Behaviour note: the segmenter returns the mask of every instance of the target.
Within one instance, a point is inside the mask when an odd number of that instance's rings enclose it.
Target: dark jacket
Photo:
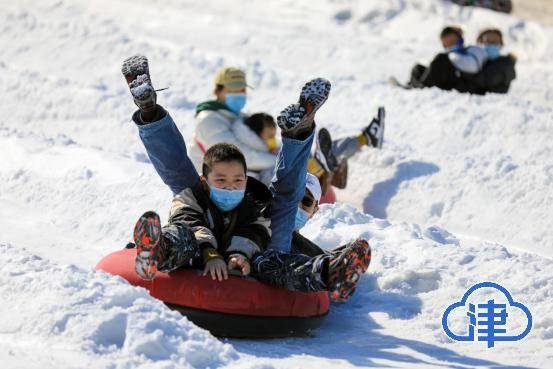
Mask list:
[[[477,94],[485,94],[486,92],[501,93],[507,93],[511,83],[516,77],[515,67],[516,61],[512,56],[502,56],[496,59],[488,61],[484,66],[482,71],[473,76],[469,75],[464,77],[469,83],[470,92]]]
[[[502,56],[493,60],[487,61],[482,70],[475,74],[470,74],[461,72],[455,68],[445,52],[436,56],[428,68],[426,68],[422,74],[420,82],[424,87],[436,87],[446,90],[456,90],[460,92],[483,95],[488,92],[501,93],[507,93],[511,82],[516,78],[515,67],[516,60],[509,56]]]
[[[253,178],[248,177],[244,199],[238,207],[230,212],[224,213],[216,207],[210,199],[208,186],[204,181],[200,181],[195,187],[186,189],[177,194],[173,200],[169,220],[170,224],[183,224],[191,228],[201,249],[211,248],[216,250],[220,254],[226,256],[236,253],[242,254],[249,258],[255,253],[265,250],[270,239],[270,220],[268,214],[268,208],[272,200],[272,194],[264,184]]]

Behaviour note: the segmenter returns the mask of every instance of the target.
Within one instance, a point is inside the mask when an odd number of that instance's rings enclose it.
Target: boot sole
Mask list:
[[[352,295],[361,276],[365,273],[369,266],[371,258],[371,250],[367,241],[363,240],[358,240],[350,248],[344,256],[337,260],[340,265],[334,266],[337,270],[332,274],[331,279],[341,281],[333,285],[329,292],[332,300],[340,302],[346,302]],[[330,269],[334,268],[331,264]]]
[[[158,261],[156,255],[156,250],[160,241],[161,235],[161,226],[159,217],[154,211],[148,211],[141,216],[137,222],[134,229],[133,236],[137,252],[135,267],[137,273],[141,278],[149,280],[153,279],[157,270],[157,265]]]
[[[145,56],[141,55],[134,55],[124,60],[122,64],[121,71],[127,81],[128,84],[135,80],[137,76],[145,74],[149,76],[149,65],[148,60]]]
[[[298,104],[291,105],[282,112],[277,119],[277,122],[281,129],[286,132],[296,132],[301,130],[312,124],[314,116],[317,111],[327,100],[332,86],[328,80],[321,78],[317,78],[306,83],[302,88]]]

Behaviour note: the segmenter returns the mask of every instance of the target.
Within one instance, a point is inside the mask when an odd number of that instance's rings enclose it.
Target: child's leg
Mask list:
[[[332,151],[336,158],[343,159],[348,159],[355,155],[358,151],[359,152],[363,144],[361,140],[359,135],[355,136],[347,137],[335,140],[332,143]]]
[[[303,254],[292,254],[286,253],[276,250],[269,250],[257,255],[252,261],[252,276],[261,282],[294,291],[309,292],[327,291],[328,287],[326,282],[329,255],[324,254],[314,257],[310,257]]]
[[[332,299],[336,301],[346,302],[352,295],[359,280],[368,268],[371,257],[371,252],[368,242],[361,238],[344,246],[327,253],[313,257],[305,255],[284,253],[277,250],[268,250],[255,256],[252,261],[252,276],[262,282],[295,291],[308,292],[329,291]]]
[[[271,207],[271,238],[268,248],[286,252],[290,252],[291,242],[295,224],[295,218],[299,203],[305,194],[307,166],[307,161],[309,157],[314,136],[314,131],[312,134],[304,141],[283,137],[283,144],[278,156],[274,176],[270,188],[274,195],[274,197]]]
[[[197,243],[193,233],[188,226],[181,224],[170,224],[163,227],[161,232],[164,246],[161,253],[162,253],[158,266],[158,270],[164,272],[170,272],[182,267],[202,268],[201,251]]]
[[[155,169],[165,184],[169,186],[173,194],[177,194],[186,188],[193,187],[197,184],[199,177],[197,172],[188,155],[184,140],[180,132],[169,114],[167,113],[159,120],[148,124],[138,125],[139,133],[140,138]],[[133,115],[133,121],[137,116],[138,112]],[[159,106],[158,109],[164,109]]]
[[[138,126],[140,137],[147,151],[149,157],[156,170],[162,179],[170,188],[175,195],[184,189],[195,185],[198,180],[198,175],[188,155],[183,138],[169,114],[160,106],[156,104],[157,98],[150,78],[148,60],[144,55],[135,55],[123,61],[121,70],[128,84],[135,103],[140,109],[133,114],[133,120]]]
[[[157,271],[169,272],[181,267],[197,267],[201,266],[201,252],[193,233],[187,225],[183,224],[170,224],[162,228],[160,224],[159,216],[153,211],[148,211],[141,216],[137,222],[134,229],[134,239],[136,246],[137,255],[135,261],[135,270],[140,277],[147,280],[153,280]]]
[[[302,90],[298,104],[291,105],[282,112],[277,120],[283,135],[283,145],[278,155],[275,170],[275,174],[270,188],[274,195],[271,211],[271,225],[272,235],[268,248],[282,251],[290,252],[292,236],[294,230],[296,213],[299,203],[305,194],[307,163],[314,137],[314,117],[317,110],[324,104],[330,91],[330,82],[320,78],[308,82]]]

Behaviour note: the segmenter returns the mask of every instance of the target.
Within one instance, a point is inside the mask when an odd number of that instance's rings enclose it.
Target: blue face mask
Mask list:
[[[295,230],[299,230],[299,229],[303,228],[309,219],[309,214],[304,210],[298,207],[298,208],[295,219]]]
[[[242,201],[244,197],[245,191],[243,190],[229,190],[221,189],[214,187],[210,186],[210,198],[212,201],[221,211],[226,212],[230,211],[236,208]]]
[[[492,59],[497,59],[500,55],[501,50],[501,46],[500,45],[492,44],[487,44],[489,45],[485,45],[484,47],[489,59],[494,60]]]
[[[225,104],[228,106],[231,111],[237,114],[243,109],[246,103],[247,99],[246,93],[227,93],[226,96]]]

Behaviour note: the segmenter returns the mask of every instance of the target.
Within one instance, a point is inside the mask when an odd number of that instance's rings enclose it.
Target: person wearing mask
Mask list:
[[[502,32],[498,29],[490,28],[480,32],[477,39],[478,44],[484,48],[487,54],[487,60],[482,71],[470,79],[472,83],[471,88],[471,93],[484,94],[488,92],[497,93],[507,93],[511,83],[516,77],[515,65],[517,60],[514,54],[502,55],[501,52],[504,45]]]
[[[447,26],[440,32],[440,38],[444,51],[436,56],[427,68],[419,64],[413,67],[410,80],[408,86],[412,88],[437,87],[444,90],[456,90],[462,92],[469,92],[470,88],[462,75],[474,75],[480,72],[487,60],[487,54],[484,48],[478,45],[465,46],[462,28],[455,26]]]
[[[246,144],[237,136],[236,125],[242,125],[246,116],[242,112],[247,100],[247,85],[245,73],[240,69],[232,67],[226,67],[218,71],[215,77],[214,92],[215,99],[201,103],[196,108],[194,137],[190,145],[189,154],[192,161],[197,170],[201,173],[201,165],[203,156],[212,145],[224,142],[236,145],[245,156],[249,170],[257,172],[273,168],[276,161],[276,155],[270,152],[263,147],[257,148]]]
[[[182,267],[203,267],[205,274],[221,281],[228,277],[228,269],[239,269],[244,276],[250,274],[262,282],[293,290],[307,292],[328,291],[334,300],[344,302],[350,298],[361,276],[368,268],[371,256],[368,242],[360,238],[332,252],[311,256],[291,252],[294,233],[305,224],[303,213],[310,217],[315,213],[316,205],[313,201],[307,203],[306,196],[316,197],[316,189],[308,190],[307,162],[314,137],[316,112],[328,98],[330,83],[321,77],[305,84],[298,103],[289,106],[278,116],[278,124],[282,130],[283,146],[279,153],[273,182],[270,191],[258,181],[246,176],[247,167],[245,158],[236,146],[222,142],[209,148],[203,158],[202,175],[198,175],[187,153],[186,145],[169,114],[157,104],[145,57],[124,60],[122,71],[138,109],[133,116],[142,140],[153,163],[160,175],[174,192],[177,182],[167,183],[165,170],[174,165],[173,157],[178,156],[180,161],[171,171],[181,171],[179,190],[173,201],[168,224],[162,228],[158,214],[148,211],[139,218],[134,229],[134,239],[137,253],[135,270],[140,277],[149,280],[155,278],[157,270],[169,272]],[[167,147],[175,149],[176,153],[157,144],[164,139]]]

